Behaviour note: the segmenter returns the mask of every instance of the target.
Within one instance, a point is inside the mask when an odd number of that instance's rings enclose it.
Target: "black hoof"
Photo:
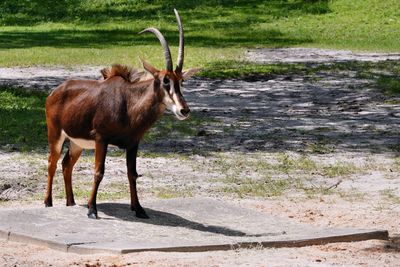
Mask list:
[[[46,207],[52,207],[53,206],[52,201],[46,201],[44,202],[45,206]]]
[[[149,219],[149,217],[143,209],[142,211],[136,212],[136,217],[143,219]]]
[[[88,218],[93,219],[98,219],[97,210],[90,208],[89,207],[88,215],[87,213]]]
[[[136,215],[136,217],[144,219],[149,219],[149,217],[146,213],[144,209],[139,205],[139,207],[135,208],[135,207],[131,205],[131,211],[135,211]]]
[[[70,203],[66,203],[66,206],[74,206],[77,204],[74,202]]]
[[[97,214],[93,213],[89,213],[87,214],[88,218],[93,219],[98,219],[98,218]]]

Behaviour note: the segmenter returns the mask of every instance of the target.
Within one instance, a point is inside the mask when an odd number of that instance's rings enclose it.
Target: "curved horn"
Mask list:
[[[179,51],[177,61],[177,66],[175,70],[175,72],[181,73],[183,68],[184,54],[184,33],[182,24],[181,19],[177,10],[175,8],[174,11],[178,23],[179,33]]]
[[[154,28],[147,28],[142,31],[138,33],[141,34],[145,32],[150,32],[156,35],[156,36],[159,40],[163,48],[166,62],[166,69],[171,72],[173,71],[173,64],[172,62],[170,50],[168,44],[165,39],[164,37],[158,29]]]

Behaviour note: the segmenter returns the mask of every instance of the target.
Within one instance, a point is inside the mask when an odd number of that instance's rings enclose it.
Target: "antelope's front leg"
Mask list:
[[[136,213],[136,217],[141,218],[147,219],[149,218],[145,211],[140,204],[139,201],[137,194],[136,181],[138,177],[138,175],[136,169],[136,161],[137,155],[138,145],[135,145],[134,147],[126,150],[126,154],[127,170],[129,183],[130,187],[131,205],[131,210],[134,210]]]
[[[105,161],[107,149],[107,144],[101,141],[96,140],[95,149],[95,172],[93,185],[91,195],[88,202],[88,206],[89,210],[87,214],[89,218],[96,219],[98,218],[97,213],[96,200],[98,188],[101,181],[104,175],[105,165]]]

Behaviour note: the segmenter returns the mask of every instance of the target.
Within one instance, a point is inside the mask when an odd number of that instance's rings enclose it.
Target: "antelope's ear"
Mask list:
[[[182,76],[184,80],[187,80],[188,79],[200,71],[202,70],[199,68],[192,68],[190,69],[189,69],[183,72]]]
[[[110,75],[110,68],[104,68],[100,71],[105,81]]]
[[[149,63],[143,59],[141,59],[143,66],[144,69],[148,72],[154,77],[158,75],[159,71],[160,70],[158,70],[153,66]]]

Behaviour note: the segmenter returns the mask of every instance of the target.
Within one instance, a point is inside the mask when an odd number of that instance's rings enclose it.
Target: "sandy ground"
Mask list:
[[[300,248],[263,249],[259,248],[197,253],[169,253],[151,252],[122,255],[78,255],[25,244],[0,241],[0,266],[382,266],[400,266],[399,244],[396,238],[400,233],[400,181],[398,177],[400,162],[398,158],[400,106],[386,104],[384,95],[375,89],[371,81],[359,78],[351,72],[322,73],[312,77],[296,76],[278,76],[259,81],[217,80],[194,79],[186,84],[186,97],[195,115],[206,122],[195,126],[199,134],[193,137],[177,138],[170,136],[145,143],[140,147],[144,152],[173,152],[172,157],[149,156],[138,158],[138,172],[144,175],[139,182],[140,198],[205,196],[223,198],[227,201],[267,213],[314,225],[376,229],[387,229],[394,241],[368,241],[353,243],[341,243]],[[25,205],[38,205],[45,185],[46,163],[46,152],[37,152],[31,155],[0,149],[0,197],[2,206]],[[35,89],[48,90],[70,76],[99,78],[98,67],[75,69],[37,68],[0,68],[0,84],[21,85]],[[395,59],[399,55],[361,54],[339,51],[307,49],[281,49],[258,52],[249,51],[249,58],[263,63],[267,57],[279,61],[302,62],[306,59],[327,59],[331,61],[354,60],[378,60]],[[114,155],[107,158],[106,175],[100,190],[108,191],[110,199],[127,198],[127,185],[124,157]],[[285,180],[289,185],[281,192],[272,192],[269,197],[258,197],[255,191],[242,191],[248,177],[260,180],[270,176],[274,180]],[[73,184],[83,190],[77,204],[84,204],[92,173],[93,156],[89,152],[77,163]],[[58,196],[56,204],[63,205],[61,175],[58,170],[55,187]]]

